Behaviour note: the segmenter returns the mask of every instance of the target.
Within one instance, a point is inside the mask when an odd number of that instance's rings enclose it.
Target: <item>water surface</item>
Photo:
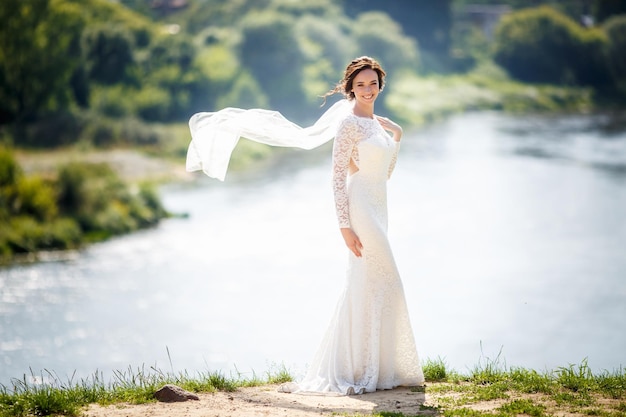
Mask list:
[[[545,370],[587,360],[594,370],[612,370],[626,364],[626,138],[623,130],[608,130],[609,120],[602,116],[517,118],[489,113],[463,115],[405,135],[397,167],[389,186],[390,239],[402,277],[421,358],[442,358],[453,368],[463,373],[483,360],[498,358],[507,365]],[[347,254],[336,226],[330,183],[330,148],[326,146],[316,151],[288,154],[278,168],[251,176],[230,176],[225,183],[206,179],[193,186],[170,186],[163,189],[164,203],[170,211],[189,213],[189,217],[166,220],[159,227],[97,244],[66,259],[0,269],[0,383],[7,384],[11,378],[51,371],[62,377],[87,377],[100,370],[108,378],[113,370],[154,367],[165,371],[262,373],[282,362],[296,374],[303,371],[321,339],[343,285]]]

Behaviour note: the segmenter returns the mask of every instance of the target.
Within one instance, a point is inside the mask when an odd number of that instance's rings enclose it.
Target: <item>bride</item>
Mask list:
[[[309,149],[334,138],[332,157],[332,183],[339,228],[349,252],[349,257],[346,283],[327,331],[303,380],[280,386],[280,392],[323,393],[338,395],[360,394],[400,386],[416,386],[425,383],[417,352],[402,284],[387,237],[387,198],[386,183],[395,166],[403,128],[389,119],[375,115],[374,104],[384,85],[386,73],[375,59],[364,56],[355,59],[348,64],[341,82],[324,96],[342,93],[346,98],[333,106],[312,126],[304,129],[286,120],[279,113],[262,110],[225,109],[215,113],[198,113],[189,120],[193,139],[188,152],[187,170],[202,170],[209,175],[223,180],[232,150],[241,136],[264,143],[280,146],[294,146]]]

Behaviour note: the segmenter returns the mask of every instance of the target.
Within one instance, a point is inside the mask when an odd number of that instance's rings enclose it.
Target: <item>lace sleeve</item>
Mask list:
[[[337,217],[340,228],[350,228],[348,193],[347,192],[347,179],[350,160],[356,148],[357,137],[355,124],[346,119],[340,125],[334,140],[332,158],[332,166],[333,190]]]
[[[396,164],[398,156],[398,154],[400,146],[400,142],[393,141],[394,143],[395,148],[388,170],[388,178],[390,178],[392,174]]]

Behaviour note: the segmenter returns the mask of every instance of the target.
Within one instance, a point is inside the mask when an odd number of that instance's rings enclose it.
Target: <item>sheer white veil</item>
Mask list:
[[[188,149],[186,163],[186,170],[190,172],[202,170],[208,176],[223,181],[225,177],[232,152],[241,137],[254,141],[274,146],[303,148],[308,150],[315,148],[331,140],[335,135],[339,124],[352,109],[352,103],[344,99],[334,104],[312,125],[308,127],[302,127],[290,121],[279,112],[262,109],[255,109],[225,108],[216,112],[208,112],[196,113],[190,118],[189,123],[192,139]]]

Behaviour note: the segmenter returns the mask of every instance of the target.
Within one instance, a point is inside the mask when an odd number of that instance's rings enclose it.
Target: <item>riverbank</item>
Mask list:
[[[146,174],[147,160],[141,160],[138,153],[114,154],[110,152],[88,153],[78,153],[77,148],[61,153],[27,153],[25,166],[12,149],[0,147],[0,160],[2,167],[0,174],[0,220],[8,226],[0,231],[0,264],[9,263],[19,260],[36,260],[39,252],[81,249],[87,244],[104,240],[111,237],[154,226],[161,220],[172,215],[163,206],[155,186],[159,182],[158,175],[166,175],[167,171],[159,163],[157,173]]]
[[[187,374],[171,375],[157,371],[153,374],[119,372],[115,384],[105,386],[97,379],[77,384],[52,382],[38,385],[17,384],[15,392],[0,391],[0,416],[9,417],[32,415],[59,415],[93,417],[140,417],[147,416],[190,417],[223,416],[238,417],[262,415],[272,417],[285,416],[304,417],[341,415],[346,416],[411,416],[482,417],[527,415],[534,417],[558,416],[563,417],[585,416],[623,417],[626,413],[626,373],[623,369],[594,375],[585,362],[543,373],[523,368],[504,368],[497,360],[477,365],[468,376],[446,369],[445,361],[440,360],[426,360],[424,367],[426,385],[419,387],[404,387],[351,396],[287,394],[279,391],[280,384],[291,380],[289,373],[283,368],[276,373],[268,373],[267,379],[233,380],[216,373],[205,374],[191,379]],[[177,385],[196,394],[197,399],[178,402],[162,403],[155,400],[155,392],[166,383]]]

